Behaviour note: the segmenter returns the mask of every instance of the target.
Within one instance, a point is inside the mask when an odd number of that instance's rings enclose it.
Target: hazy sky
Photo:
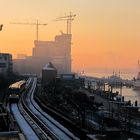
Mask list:
[[[73,70],[78,71],[76,70],[94,71],[99,68],[105,71],[109,69],[119,69],[123,71],[128,70],[137,70],[137,60],[140,59],[140,0],[0,0],[0,23],[3,23],[4,25],[3,31],[0,32],[0,52],[7,52],[12,53],[15,58],[17,54],[21,53],[25,53],[31,55],[34,44],[33,42],[35,38],[35,26],[17,25],[10,24],[10,22],[34,22],[38,19],[42,23],[47,23],[48,25],[39,27],[39,40],[53,40],[56,34],[60,34],[59,31],[61,30],[66,31],[66,21],[56,22],[52,21],[57,17],[62,16],[69,13],[71,11],[77,15],[74,20],[72,26],[72,32],[73,36],[72,43]]]

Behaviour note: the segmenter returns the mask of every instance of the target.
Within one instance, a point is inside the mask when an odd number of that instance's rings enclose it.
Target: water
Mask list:
[[[139,107],[140,105],[140,90],[134,90],[133,88],[123,87],[122,90],[122,95],[124,96],[124,100],[126,101],[131,100],[131,103],[135,104],[134,103],[137,99]],[[90,76],[101,78],[103,77],[107,78],[113,74],[110,73],[88,73],[85,75]],[[135,76],[136,77],[137,74],[131,73],[129,74],[123,74],[119,75],[122,77],[120,78],[132,80]],[[114,88],[113,91],[114,92],[118,91],[120,94],[120,88]]]
[[[131,100],[131,103],[135,104],[133,103],[137,100],[140,107],[140,90],[134,90],[132,86],[132,88],[124,87],[122,89],[122,95],[124,96],[124,100],[126,101]],[[113,91],[114,92],[118,91],[120,94],[120,88],[114,88]]]
[[[94,72],[92,73],[87,73],[84,75],[91,76],[101,78],[103,77],[108,78],[108,77],[114,75],[111,73],[105,73],[101,72],[103,73],[99,73],[95,72],[97,73]],[[122,79],[126,79],[131,80],[138,75],[136,74],[138,73],[121,73],[120,75]],[[117,72],[117,74],[118,74],[118,73]]]

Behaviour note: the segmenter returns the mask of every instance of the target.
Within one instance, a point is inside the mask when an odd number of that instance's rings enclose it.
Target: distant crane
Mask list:
[[[35,22],[31,23],[27,22],[23,23],[17,22],[13,22],[10,24],[17,24],[30,25],[35,25],[36,27],[36,39],[38,42],[38,36],[39,26],[41,25],[46,26],[48,24],[44,23],[44,24],[38,22],[38,20]]]
[[[58,17],[54,20],[57,21],[63,21],[63,20],[67,21],[67,34],[71,34],[71,24],[74,19],[74,18],[76,15],[77,14],[72,14],[70,11],[70,14],[62,17]]]

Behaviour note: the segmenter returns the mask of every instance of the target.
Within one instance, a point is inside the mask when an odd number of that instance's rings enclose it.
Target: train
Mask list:
[[[9,86],[8,91],[8,99],[10,103],[18,102],[21,94],[24,90],[26,85],[26,81],[24,80],[20,80],[22,81],[19,81]]]

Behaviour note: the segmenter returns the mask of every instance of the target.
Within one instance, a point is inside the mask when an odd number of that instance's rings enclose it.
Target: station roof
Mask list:
[[[56,70],[56,69],[52,63],[50,62],[44,66],[43,69],[44,70]]]

